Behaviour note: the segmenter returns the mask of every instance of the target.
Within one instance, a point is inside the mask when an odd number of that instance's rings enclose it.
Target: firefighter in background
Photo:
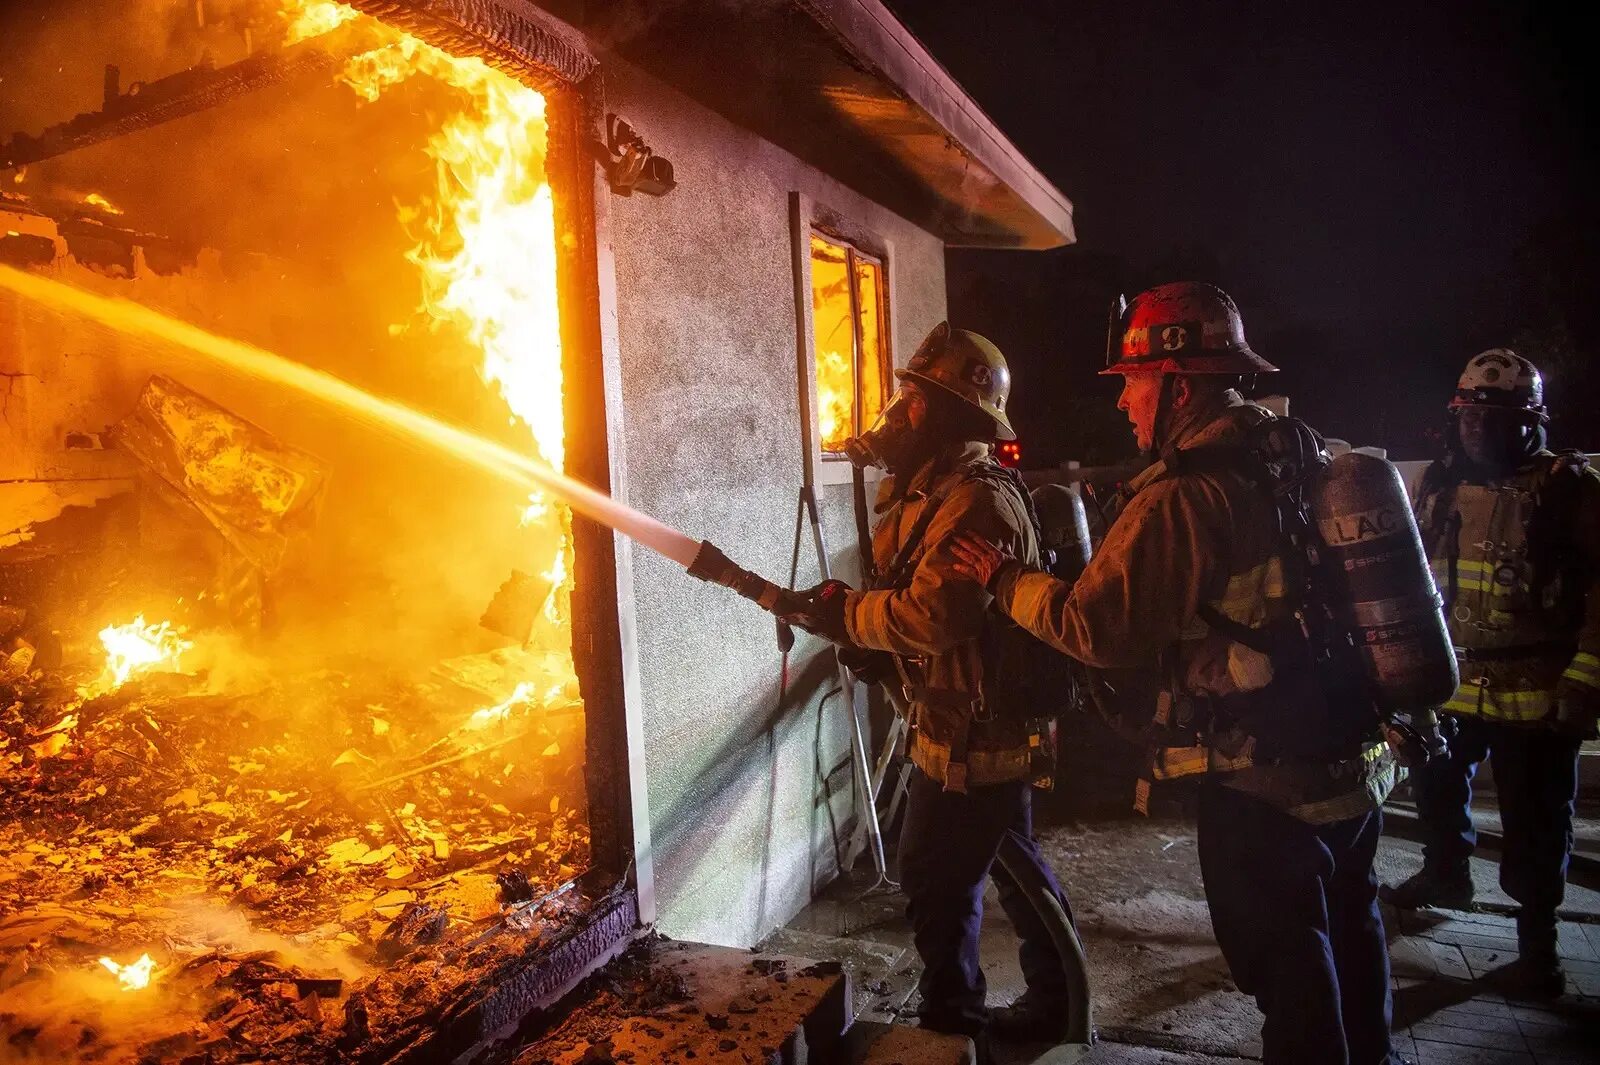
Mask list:
[[[1425,833],[1425,865],[1419,873],[1384,893],[1397,907],[1466,906],[1474,897],[1468,862],[1476,842],[1470,807],[1472,778],[1479,763],[1491,756],[1505,834],[1500,884],[1520,905],[1517,922],[1520,957],[1505,975],[1530,989],[1559,993],[1563,982],[1556,955],[1557,920],[1571,847],[1580,742],[1595,735],[1600,706],[1600,521],[1600,478],[1580,453],[1547,450],[1542,376],[1530,361],[1506,349],[1492,349],[1468,362],[1449,407],[1447,455],[1426,470],[1415,508],[1461,664],[1461,687],[1442,710],[1453,731],[1448,755],[1416,776],[1417,801]]]
[[[881,465],[889,474],[880,489],[872,548],[881,587],[859,592],[833,580],[801,594],[811,602],[806,614],[787,619],[850,650],[888,652],[910,706],[909,756],[914,766],[899,847],[899,872],[922,968],[920,1022],[931,1029],[973,1036],[982,1048],[990,1022],[978,949],[985,882],[993,874],[1002,906],[1021,937],[1021,964],[1029,986],[1023,1001],[995,1018],[994,1035],[1023,1037],[1057,1035],[1065,1019],[1066,976],[1048,930],[995,857],[1008,833],[1066,909],[1066,899],[1032,835],[1030,754],[1025,722],[1030,714],[998,669],[994,627],[1009,624],[990,610],[990,595],[955,573],[951,542],[964,531],[1000,542],[1017,557],[1038,561],[1036,522],[1021,478],[995,461],[992,442],[1015,437],[1004,411],[1011,381],[1001,352],[982,336],[941,323],[930,333],[898,376],[901,385],[874,428],[847,444],[857,465]]]
[[[1394,761],[1370,725],[1308,688],[1315,671],[1251,648],[1268,634],[1300,633],[1285,575],[1287,552],[1271,496],[1246,481],[1237,458],[1249,434],[1273,417],[1237,391],[1247,377],[1277,369],[1249,349],[1234,301],[1213,285],[1180,282],[1145,291],[1115,320],[1106,373],[1124,378],[1120,401],[1141,448],[1156,460],[1127,486],[1130,498],[1075,585],[1037,571],[981,536],[963,537],[955,547],[962,571],[992,591],[1000,607],[1030,633],[1092,668],[1159,670],[1169,683],[1156,712],[1153,778],[1200,775],[1198,850],[1212,925],[1237,986],[1255,997],[1264,1015],[1263,1050],[1268,1065],[1377,1065],[1391,1061],[1389,967],[1373,869],[1383,803],[1396,780]],[[1320,454],[1320,442],[1306,429],[1309,444]]]

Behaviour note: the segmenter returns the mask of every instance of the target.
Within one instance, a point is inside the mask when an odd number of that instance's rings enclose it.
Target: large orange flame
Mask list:
[[[384,44],[349,61],[340,77],[369,102],[408,78],[425,77],[457,89],[462,105],[445,119],[426,145],[437,174],[432,196],[420,204],[400,204],[400,216],[417,242],[407,256],[422,272],[422,313],[434,324],[454,328],[481,352],[480,375],[499,390],[516,422],[527,426],[540,458],[558,471],[564,469],[564,420],[554,201],[546,173],[546,104],[544,96],[477,58],[459,58],[332,0],[282,0],[292,40],[317,35],[355,18]],[[521,516],[543,556],[535,561],[554,586],[542,610],[555,632],[542,640],[570,650],[569,608],[572,577],[569,507],[536,493]]]

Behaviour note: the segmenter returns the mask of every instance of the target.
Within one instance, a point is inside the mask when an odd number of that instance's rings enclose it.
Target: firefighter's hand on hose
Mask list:
[[[998,578],[1009,569],[1022,565],[1014,557],[984,538],[972,533],[962,533],[952,543],[956,572],[976,581],[991,591],[995,589]]]
[[[850,586],[839,580],[829,579],[809,589],[793,593],[803,603],[800,609],[780,616],[780,620],[840,645],[849,645],[849,639],[844,614],[846,594],[851,590]]]
[[[858,682],[870,685],[891,680],[895,673],[894,659],[889,653],[846,644],[838,649],[839,660],[850,672]]]
[[[1600,719],[1600,691],[1580,682],[1564,680],[1558,684],[1556,706],[1550,720],[1555,729],[1562,734],[1584,740],[1596,738],[1597,723]]]

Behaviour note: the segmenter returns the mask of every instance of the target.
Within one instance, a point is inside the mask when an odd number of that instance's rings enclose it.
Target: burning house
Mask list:
[[[768,618],[719,587],[689,580],[670,546],[616,534],[549,477],[558,470],[776,579],[854,573],[858,512],[840,445],[885,402],[895,364],[944,313],[944,247],[1046,248],[1071,239],[1071,209],[877,0],[649,5],[515,0],[82,0],[8,8],[0,68],[0,378],[0,1047],[25,1060],[235,1060],[310,1059],[334,1046],[354,1060],[448,1060],[561,994],[649,924],[680,937],[746,946],[791,916],[851,858],[859,792],[851,718],[865,709],[816,643],[780,653]]]

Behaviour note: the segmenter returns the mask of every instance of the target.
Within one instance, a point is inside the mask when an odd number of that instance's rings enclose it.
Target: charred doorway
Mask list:
[[[19,1056],[96,1060],[309,1060],[335,1046],[356,1059],[453,1057],[553,995],[614,948],[637,923],[612,538],[563,507],[305,395],[267,386],[221,358],[204,358],[0,293],[10,527],[0,557],[5,649],[0,747],[0,1046]],[[209,335],[277,354],[604,486],[608,462],[597,323],[591,164],[579,147],[593,121],[592,62],[570,38],[515,5],[242,3],[71,4],[15,58],[23,73],[65,51],[97,60],[92,100],[38,93],[0,157],[0,263],[83,293],[127,302]]]

